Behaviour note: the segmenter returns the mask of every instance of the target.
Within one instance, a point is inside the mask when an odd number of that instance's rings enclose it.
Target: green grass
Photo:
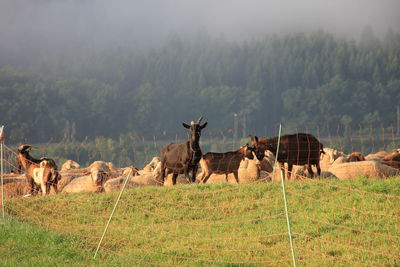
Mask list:
[[[90,262],[89,253],[87,249],[77,246],[76,238],[66,237],[61,235],[38,227],[27,223],[23,223],[15,219],[8,218],[0,221],[0,266],[7,266],[84,266],[86,262]]]
[[[67,266],[98,265],[111,266],[152,265],[239,266],[292,265],[283,200],[280,184],[261,183],[248,185],[187,185],[173,187],[144,187],[127,190],[122,197],[96,261],[91,259],[118,194],[61,194],[55,196],[13,199],[6,202],[7,219],[0,229],[0,255],[5,255],[5,266],[23,265],[28,266]],[[381,265],[398,266],[400,261],[400,180],[398,177],[384,180],[370,180],[362,178],[348,181],[318,179],[286,183],[290,217],[298,265],[306,266]]]

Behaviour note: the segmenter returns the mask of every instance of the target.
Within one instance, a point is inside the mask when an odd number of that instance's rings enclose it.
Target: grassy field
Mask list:
[[[64,236],[51,231],[10,218],[6,218],[3,222],[0,218],[0,265],[5,266],[83,266],[90,262],[90,251],[76,245],[80,243],[75,238]]]
[[[219,184],[215,185],[190,185],[171,187],[144,187],[126,190],[122,197],[97,258],[93,260],[93,255],[118,193],[102,194],[62,194],[54,196],[12,199],[6,202],[7,218],[0,226],[0,254],[2,266],[138,266],[161,265],[174,266],[185,265],[205,266],[287,266],[292,264],[281,185],[272,183],[259,183],[238,185]],[[349,181],[319,179],[291,182],[286,185],[292,231],[297,264],[301,266],[364,266],[379,265],[400,266],[400,177],[383,180],[370,180],[362,178]]]

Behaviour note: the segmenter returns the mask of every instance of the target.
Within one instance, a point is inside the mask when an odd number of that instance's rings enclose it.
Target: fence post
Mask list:
[[[2,200],[1,198],[2,206],[2,218],[5,219],[5,215],[4,190],[4,175],[3,160],[4,156],[3,152],[4,134],[4,126],[1,126],[0,129],[0,162],[1,188]]]
[[[232,114],[234,115],[234,121],[233,134],[233,138],[232,138],[233,140],[232,149],[235,149],[237,140],[238,138],[238,128],[239,124],[238,119],[238,114],[236,113]]]
[[[398,138],[400,135],[400,105],[397,105],[397,111],[396,113],[397,121],[396,134]]]
[[[288,212],[288,206],[287,201],[285,188],[283,171],[280,168],[279,173],[280,171],[282,189],[283,197],[284,198],[285,212],[287,224],[289,239],[291,250],[292,258],[293,262],[293,266],[297,266],[292,236],[289,217]],[[271,177],[275,177],[276,166],[278,159],[279,145],[280,147],[281,130],[282,126],[280,123],[279,127],[279,131],[277,149],[275,156],[275,161],[274,165],[273,176]]]

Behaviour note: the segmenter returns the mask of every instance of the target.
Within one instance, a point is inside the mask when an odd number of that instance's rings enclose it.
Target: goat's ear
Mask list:
[[[188,124],[184,123],[182,123],[183,127],[187,128],[188,130],[190,127]]]
[[[202,129],[203,129],[207,126],[208,122],[206,122],[201,126],[199,127]]]
[[[256,136],[253,137],[250,135],[248,136],[253,146],[254,145],[255,146],[258,142],[258,137]]]

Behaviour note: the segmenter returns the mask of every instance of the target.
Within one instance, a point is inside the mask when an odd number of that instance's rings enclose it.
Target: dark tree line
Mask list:
[[[400,102],[400,34],[389,31],[384,39],[379,39],[366,30],[359,41],[339,39],[325,32],[306,34],[299,33],[282,36],[270,36],[263,39],[238,43],[220,38],[211,38],[206,34],[200,34],[196,39],[186,40],[172,34],[158,47],[143,53],[133,47],[115,46],[96,52],[89,50],[77,53],[76,57],[53,56],[24,65],[20,62],[0,61],[0,123],[6,125],[9,135],[15,141],[26,139],[37,141],[53,138],[60,139],[73,132],[72,138],[82,139],[86,136],[93,137],[97,136],[114,137],[130,133],[147,134],[182,131],[180,122],[192,120],[202,115],[210,122],[210,129],[228,129],[233,127],[233,113],[246,117],[247,126],[253,129],[281,122],[303,124],[308,123],[323,124],[323,123],[348,125],[354,123],[392,125],[396,123],[396,107]]]

